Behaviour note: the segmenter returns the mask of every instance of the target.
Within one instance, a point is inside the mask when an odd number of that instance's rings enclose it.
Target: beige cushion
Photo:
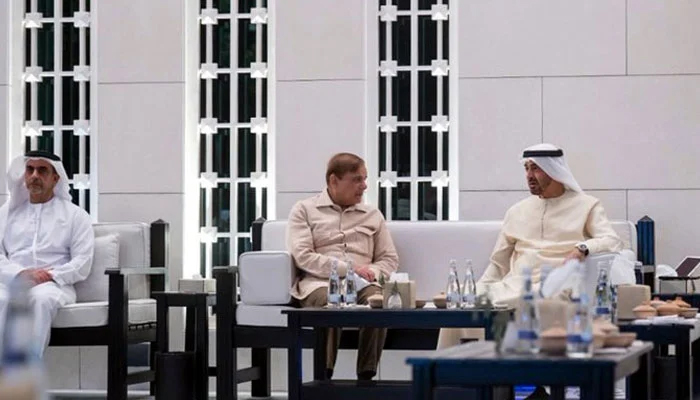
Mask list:
[[[76,283],[75,286],[77,302],[108,301],[108,289],[109,281],[108,277],[105,273],[105,268],[119,268],[119,238],[117,234],[111,234],[95,238],[93,263],[89,274],[86,280]]]
[[[101,301],[99,302],[92,302],[76,303],[60,308],[52,323],[52,327],[57,328],[80,327],[103,326],[107,325],[108,321],[108,305],[107,301]],[[129,323],[136,324],[156,321],[156,301],[153,299],[139,299],[129,301]]]

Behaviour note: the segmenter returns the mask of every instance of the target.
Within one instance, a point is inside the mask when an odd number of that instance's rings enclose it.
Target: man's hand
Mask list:
[[[366,280],[370,282],[372,282],[376,279],[375,274],[369,267],[370,266],[364,265],[366,266],[361,266],[356,268],[355,270],[356,274],[360,276]]]
[[[24,277],[34,286],[47,282],[54,280],[50,271],[51,267],[43,267],[45,268],[29,269],[23,271],[18,274]]]
[[[564,263],[568,262],[569,260],[576,259],[582,262],[585,258],[585,255],[579,250],[575,248],[567,255],[564,261]]]

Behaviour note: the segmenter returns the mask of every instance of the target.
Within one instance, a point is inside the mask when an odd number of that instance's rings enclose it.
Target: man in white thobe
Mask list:
[[[573,258],[583,261],[589,253],[618,252],[624,248],[622,242],[612,227],[599,200],[584,193],[573,176],[563,156],[562,150],[550,144],[539,144],[525,149],[522,160],[525,170],[528,187],[532,195],[515,204],[506,212],[501,231],[498,237],[487,268],[477,283],[477,294],[483,294],[488,290],[493,302],[515,307],[522,294],[523,284],[522,269],[526,266],[531,267],[533,291],[539,291],[541,267],[545,265],[556,267]],[[473,329],[441,329],[437,348],[448,347],[459,343],[461,337],[480,338],[484,334]]]
[[[11,198],[0,208],[0,286],[5,288],[16,278],[24,279],[30,287],[28,295],[34,316],[34,342],[39,357],[48,344],[52,321],[59,308],[76,301],[76,294],[73,285],[88,277],[93,258],[94,236],[90,216],[82,209],[72,203],[67,175],[59,157],[45,151],[32,151],[13,160],[9,170],[7,182]],[[7,292],[4,288],[0,297],[0,322],[3,332],[7,307]]]

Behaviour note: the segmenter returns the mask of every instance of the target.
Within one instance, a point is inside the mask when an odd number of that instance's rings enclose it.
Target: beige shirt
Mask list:
[[[591,254],[605,252],[617,252],[623,249],[622,242],[612,227],[599,200],[591,196],[567,190],[564,194],[556,198],[544,199],[537,196],[531,196],[515,204],[507,212],[487,269],[477,283],[477,291],[482,294],[489,283],[493,301],[515,305],[521,294],[523,282],[521,272],[524,266],[531,266],[533,274],[533,289],[538,290],[540,283],[540,269],[544,265],[555,267],[561,266],[566,256],[580,243],[585,243]]]
[[[299,273],[291,290],[292,296],[301,300],[318,288],[327,286],[333,258],[339,259],[338,272],[341,277],[345,276],[347,265],[345,261],[345,252],[352,259],[355,268],[366,265],[370,267],[377,278],[382,275],[386,278],[398,268],[398,256],[383,216],[379,210],[369,205],[359,204],[343,209],[332,201],[326,190],[310,198],[297,202],[290,212],[287,231],[287,247],[298,267]]]

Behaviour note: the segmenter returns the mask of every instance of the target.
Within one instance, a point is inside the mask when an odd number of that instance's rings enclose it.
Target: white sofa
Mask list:
[[[95,234],[95,254],[90,274],[86,280],[75,285],[77,297],[77,302],[60,309],[53,321],[50,343],[45,355],[46,368],[51,390],[107,390],[108,399],[126,399],[127,379],[132,383],[152,381],[155,371],[148,371],[136,376],[127,374],[127,353],[129,344],[155,342],[156,314],[155,300],[150,298],[151,290],[164,290],[165,275],[168,255],[168,223],[157,221],[151,224],[138,222],[130,223],[99,223],[93,225]]]
[[[235,288],[235,280],[239,283],[239,299],[235,297],[232,311],[233,315],[217,314],[221,319],[217,321],[217,344],[232,335],[238,347],[252,347],[245,342],[250,335],[265,336],[265,331],[274,331],[286,328],[286,317],[280,311],[291,307],[289,291],[296,272],[292,259],[286,251],[286,220],[261,222],[253,230],[253,252],[241,254],[238,267],[228,269],[234,274],[224,274],[222,269],[217,275],[217,280],[227,278]],[[430,299],[445,288],[449,259],[457,259],[462,270],[466,259],[472,259],[476,278],[480,277],[488,264],[490,255],[501,227],[501,221],[468,221],[418,222],[393,221],[387,223],[400,259],[399,271],[408,272],[411,279],[416,281],[417,287],[416,299]],[[623,240],[626,247],[636,253],[637,239],[635,225],[627,221],[613,221],[613,227]],[[218,360],[232,352],[217,348]],[[387,349],[392,348],[392,336],[390,331],[387,340]],[[428,339],[426,348],[434,348],[435,342]],[[263,346],[262,339],[253,344]],[[217,292],[222,285],[222,281],[217,283]],[[242,332],[242,336],[236,337],[236,331]],[[220,293],[227,297],[233,293]],[[230,368],[235,368],[235,362],[231,363]],[[277,347],[274,342],[269,347]],[[259,355],[257,359],[261,359],[265,355]]]

